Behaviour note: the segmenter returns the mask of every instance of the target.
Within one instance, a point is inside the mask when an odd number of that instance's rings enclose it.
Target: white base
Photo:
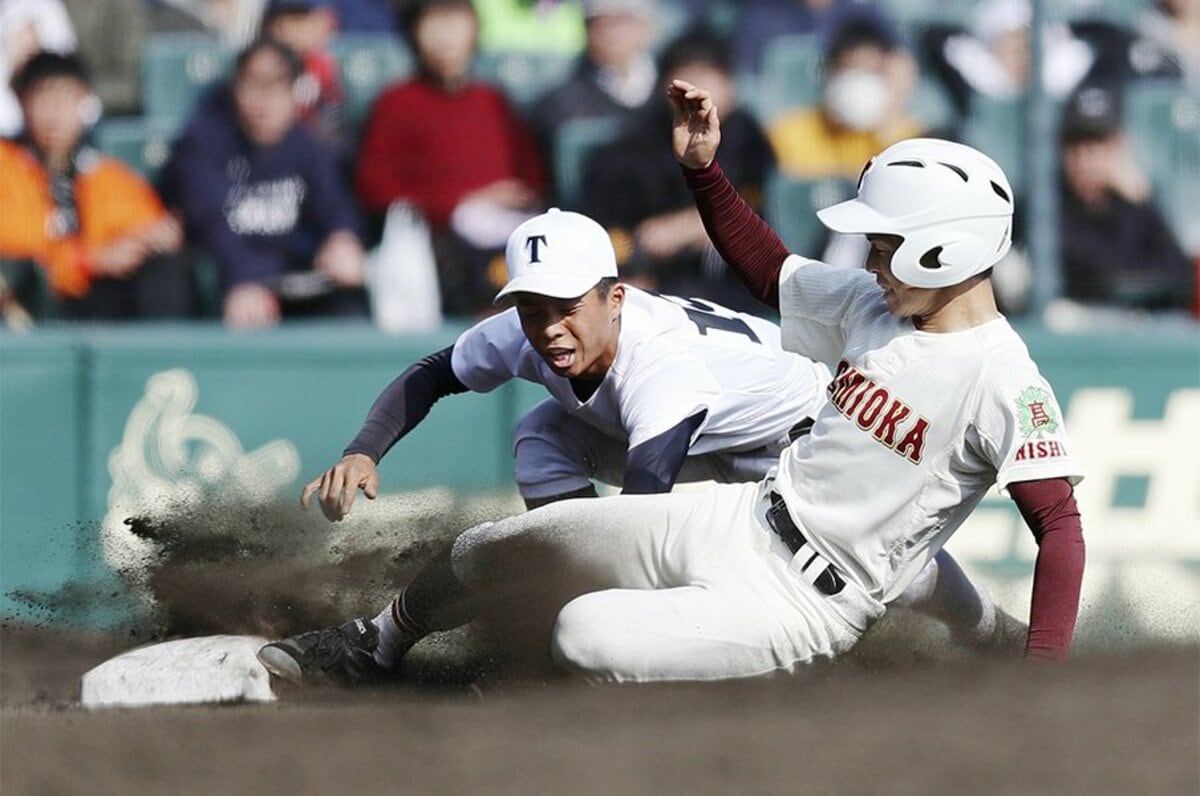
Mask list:
[[[268,640],[253,636],[218,635],[164,642],[135,649],[108,660],[84,674],[81,680],[80,703],[87,708],[140,706],[170,704],[223,702],[269,702],[275,700],[268,673],[256,659],[255,653]]]

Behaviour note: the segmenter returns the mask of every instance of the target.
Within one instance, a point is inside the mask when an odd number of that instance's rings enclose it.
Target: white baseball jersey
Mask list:
[[[693,437],[690,456],[717,451],[748,450],[778,442],[798,421],[817,412],[830,376],[824,366],[782,351],[779,328],[768,321],[701,301],[658,296],[627,286],[615,361],[593,396],[581,403],[568,380],[555,374],[526,339],[515,308],[477,323],[456,341],[450,360],[456,377],[472,391],[487,392],[515,377],[544,385],[570,414],[633,448],[669,430],[702,410],[707,414]]]
[[[966,518],[994,483],[1003,490],[1012,482],[1061,477],[1077,482],[1081,479],[1054,394],[1031,359],[1023,342],[1003,317],[971,329],[947,333],[924,332],[890,314],[871,273],[835,267],[792,255],[785,261],[780,278],[783,347],[828,363],[835,371],[829,394],[810,435],[797,441],[781,455],[775,487],[813,546],[877,599],[886,602],[900,593]]]

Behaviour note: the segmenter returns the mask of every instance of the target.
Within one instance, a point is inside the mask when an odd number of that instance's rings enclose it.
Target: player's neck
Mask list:
[[[990,279],[985,277],[947,288],[935,308],[926,314],[911,317],[917,329],[928,332],[941,333],[961,331],[981,325],[1000,317]]]

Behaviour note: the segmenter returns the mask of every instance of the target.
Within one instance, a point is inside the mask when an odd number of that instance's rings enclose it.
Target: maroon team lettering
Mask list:
[[[1019,448],[1015,457],[1015,461],[1058,457],[1067,455],[1065,449],[1059,441],[1032,441],[1026,443]]]
[[[915,464],[921,463],[929,421],[918,415],[909,426],[907,422],[913,411],[908,405],[890,395],[888,391],[842,360],[838,367],[837,374],[828,388],[831,403],[846,417],[854,422],[862,430],[870,433],[877,441]]]

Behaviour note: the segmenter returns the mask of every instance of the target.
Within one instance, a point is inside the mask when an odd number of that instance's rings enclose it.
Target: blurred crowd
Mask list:
[[[812,222],[813,212],[853,191],[866,159],[897,140],[920,135],[964,140],[993,154],[1009,172],[1017,192],[1028,192],[1023,122],[1029,85],[1037,80],[1057,109],[1059,275],[1062,299],[1086,307],[1196,314],[1200,230],[1193,202],[1200,193],[1200,0],[1046,0],[1036,49],[1029,0],[128,0],[0,0],[0,311],[10,329],[46,320],[220,319],[232,329],[262,328],[300,317],[371,318],[393,330],[426,328],[446,317],[473,319],[494,311],[492,297],[505,280],[503,249],[511,230],[551,205],[586,212],[610,230],[624,280],[654,290],[756,309],[709,242],[669,149],[665,84],[677,77],[712,90],[723,119],[722,165],[733,182],[796,251],[850,267],[863,263],[861,242],[830,237]],[[1016,316],[1029,307],[1028,217],[1017,217],[1013,260],[997,268],[1005,311]],[[167,138],[158,160],[136,162],[106,134],[122,122]],[[163,82],[184,111],[170,119],[147,101],[150,80]],[[198,53],[215,53],[219,69],[199,70]],[[1041,75],[1034,74],[1032,49],[1041,52]]]

